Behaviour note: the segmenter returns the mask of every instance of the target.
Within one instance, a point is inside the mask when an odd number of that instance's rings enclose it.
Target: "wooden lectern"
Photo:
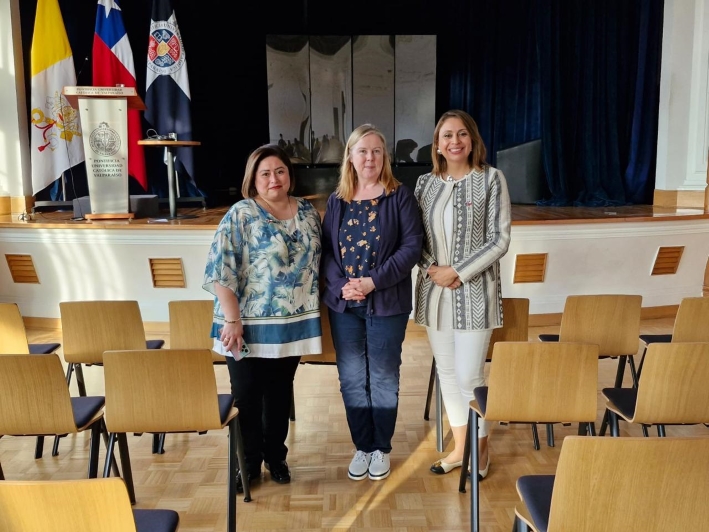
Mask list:
[[[86,219],[133,219],[134,214],[130,213],[128,179],[128,137],[127,114],[129,109],[144,110],[145,105],[134,87],[119,87],[68,86],[63,89],[64,95],[72,106],[79,109],[86,163],[86,167],[92,214],[85,215]]]
[[[182,215],[178,216],[176,212],[176,179],[174,166],[175,148],[184,147],[192,147],[201,145],[201,142],[197,141],[184,140],[184,141],[168,139],[146,139],[138,141],[138,145],[158,147],[164,147],[167,152],[167,169],[169,200],[170,219],[187,218],[194,218],[197,216],[191,215]]]

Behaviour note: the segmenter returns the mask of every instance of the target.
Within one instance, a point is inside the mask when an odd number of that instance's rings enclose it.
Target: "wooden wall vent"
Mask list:
[[[6,254],[5,256],[12,278],[15,283],[30,283],[39,284],[39,280],[33,262],[31,255],[11,254]]]
[[[150,258],[151,274],[154,288],[186,288],[183,266],[181,258]]]
[[[651,275],[668,275],[676,273],[684,250],[684,246],[673,246],[669,247],[660,247],[657,254]]]
[[[538,253],[536,254],[518,254],[515,258],[515,266],[513,283],[533,283],[544,282],[547,256],[547,253]]]

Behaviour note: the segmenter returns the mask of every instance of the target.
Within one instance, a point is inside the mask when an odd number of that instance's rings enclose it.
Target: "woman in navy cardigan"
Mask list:
[[[323,222],[322,278],[326,284],[321,301],[328,309],[342,395],[352,439],[356,449],[348,471],[348,478],[382,480],[390,474],[389,454],[397,416],[401,356],[406,327],[412,310],[412,268],[421,258],[423,231],[417,204],[412,191],[394,178],[383,134],[371,124],[364,124],[353,131],[346,145],[337,190],[329,197]]]

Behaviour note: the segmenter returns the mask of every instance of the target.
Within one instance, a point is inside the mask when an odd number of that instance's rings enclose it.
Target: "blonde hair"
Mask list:
[[[433,164],[432,174],[437,175],[444,175],[447,169],[447,164],[445,159],[442,154],[438,153],[438,139],[443,123],[450,118],[459,118],[463,123],[465,128],[471,136],[472,146],[472,150],[468,157],[468,161],[471,168],[483,168],[487,166],[486,157],[486,149],[476,123],[472,117],[464,111],[460,110],[451,110],[444,113],[438,121],[433,134],[433,141],[431,149],[431,153]]]
[[[383,185],[385,194],[387,195],[394,191],[401,183],[394,177],[391,167],[390,156],[386,147],[386,139],[381,131],[371,124],[363,124],[355,129],[349,137],[346,145],[340,170],[340,177],[338,185],[336,189],[336,197],[347,202],[351,202],[357,190],[358,178],[355,168],[350,159],[352,149],[361,139],[368,135],[373,134],[378,136],[382,143],[384,149],[383,154],[384,159],[382,171],[379,177],[379,182]]]
[[[272,156],[277,157],[285,165],[289,175],[289,188],[288,193],[291,194],[295,188],[294,169],[289,157],[285,151],[277,145],[272,144],[268,144],[255,149],[248,158],[243,179],[241,191],[243,198],[255,198],[258,194],[255,184],[256,174],[260,163],[265,159]]]

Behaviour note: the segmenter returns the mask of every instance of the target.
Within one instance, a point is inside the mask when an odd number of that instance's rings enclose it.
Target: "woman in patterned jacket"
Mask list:
[[[294,376],[302,355],[322,353],[318,275],[321,250],[321,224],[319,214],[309,201],[289,195],[294,190],[293,168],[287,154],[276,145],[266,145],[255,150],[248,158],[242,188],[243,199],[231,207],[218,226],[208,257],[203,287],[215,296],[213,328],[214,350],[226,356],[235,404],[239,409],[245,452],[245,470],[237,481],[237,489],[243,489],[242,480],[260,478],[263,460],[272,479],[280,484],[290,482],[290,472],[286,461],[287,449],[285,442],[288,432]]]
[[[431,466],[432,473],[445,474],[462,465],[469,408],[474,388],[485,385],[484,366],[492,329],[502,326],[502,307],[499,272],[499,259],[507,252],[510,240],[510,201],[503,173],[485,163],[486,150],[476,124],[470,115],[461,110],[451,110],[441,115],[434,132],[432,148],[433,171],[418,178],[415,193],[421,211],[424,228],[424,247],[419,267],[416,291],[416,322],[426,326],[437,369],[443,400],[454,438],[454,448],[448,455]],[[479,428],[481,479],[487,475],[490,463],[487,445],[487,428],[482,421]]]

